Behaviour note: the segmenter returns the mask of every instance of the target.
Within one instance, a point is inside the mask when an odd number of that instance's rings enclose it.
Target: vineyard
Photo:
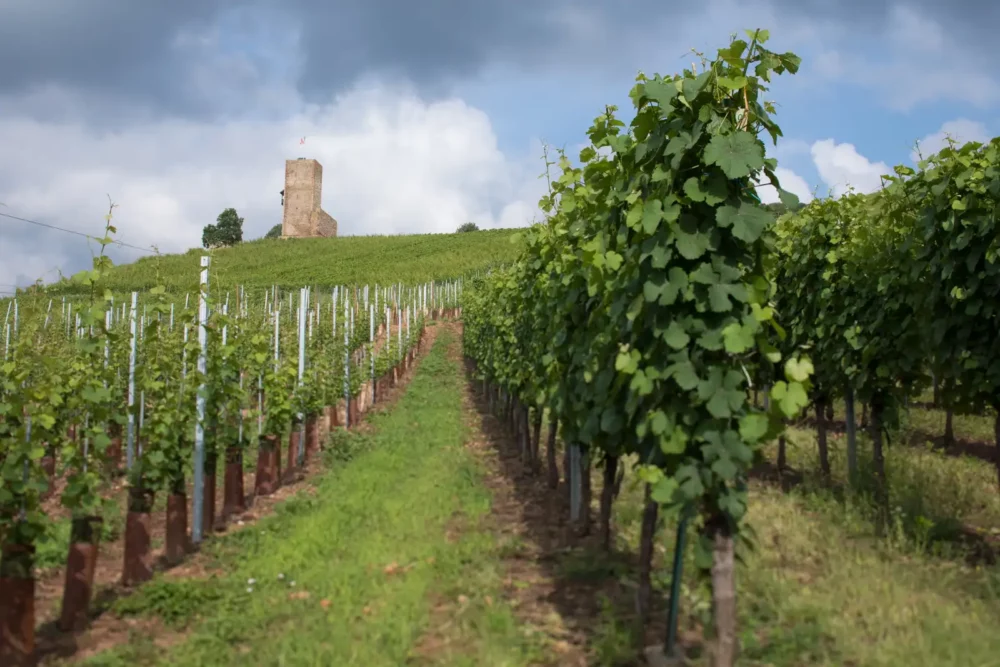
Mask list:
[[[407,285],[446,280],[499,263],[514,260],[519,249],[514,230],[480,230],[474,233],[344,237],[335,239],[313,238],[278,240],[263,239],[243,243],[231,248],[220,248],[213,251],[212,286],[214,290],[230,291],[240,288],[261,291],[274,287],[296,289],[304,285],[319,286],[402,283]],[[146,291],[161,284],[170,294],[183,293],[191,288],[190,276],[198,274],[201,251],[193,250],[185,254],[145,257],[133,263],[109,268],[104,285],[118,295],[140,289]],[[67,280],[47,287],[49,294],[70,295],[81,293],[79,285]]]
[[[802,203],[781,188],[764,139],[781,140],[768,84],[799,69],[798,56],[769,50],[767,31],[749,31],[691,69],[672,77],[639,75],[630,95],[636,113],[627,125],[611,106],[595,119],[578,161],[546,158],[549,191],[540,204],[547,220],[522,231],[411,237],[253,242],[230,250],[153,258],[114,268],[101,252],[90,271],[8,301],[0,392],[0,663],[172,664],[489,665],[996,665],[1000,539],[1000,141],[949,146],[885,177],[880,190]],[[775,186],[782,205],[764,206],[755,191],[761,183]],[[97,565],[106,549],[117,557],[113,579]],[[116,233],[109,213],[103,248]]]
[[[819,480],[833,490],[829,435],[835,401],[844,403],[847,477],[841,489],[870,510],[877,536],[923,524],[925,540],[944,537],[932,513],[905,514],[886,474],[886,437],[898,431],[908,403],[934,383],[934,402],[953,412],[992,416],[997,449],[1000,445],[1000,235],[994,215],[1000,199],[1000,141],[949,147],[913,168],[898,166],[875,195],[854,194],[803,206],[781,189],[760,135],[781,136],[762,95],[772,76],[796,72],[798,57],[765,50],[766,33],[759,30],[719,51],[718,59],[672,78],[640,76],[631,93],[636,115],[627,129],[611,107],[594,121],[578,167],[561,155],[549,196],[541,203],[550,219],[529,232],[519,261],[471,282],[464,305],[465,349],[492,407],[507,419],[528,467],[545,472],[549,488],[559,486],[556,437],[564,442],[570,520],[585,531],[590,520],[591,466],[600,469],[599,536],[604,551],[612,550],[612,509],[626,465],[644,487],[636,596],[639,626],[649,622],[654,576],[652,563],[660,512],[676,525],[666,642],[648,653],[676,660],[683,654],[676,637],[686,541],[691,534],[694,565],[710,585],[710,662],[719,666],[735,664],[739,641],[736,570],[738,540],[744,539],[750,475],[761,470],[767,443],[777,441],[776,478],[789,477],[786,424],[814,409]],[[777,187],[787,213],[778,219],[755,197],[755,182]],[[872,459],[859,460],[856,401],[863,405]],[[543,461],[541,428],[549,423]]]
[[[0,588],[0,657],[19,663],[35,654],[34,588],[37,545],[53,532],[49,514],[62,507],[70,522],[59,628],[69,633],[87,624],[104,518],[116,503],[116,490],[127,496],[121,581],[126,586],[136,586],[153,576],[150,524],[156,494],[166,494],[165,561],[175,564],[229,518],[246,510],[245,457],[255,459],[254,498],[266,497],[298,478],[334,426],[351,427],[412,362],[424,332],[424,320],[455,308],[460,294],[459,283],[338,287],[318,298],[308,287],[293,293],[273,288],[255,303],[243,289],[215,296],[209,289],[210,257],[203,255],[196,298],[173,302],[160,284],[118,306],[107,284],[110,265],[102,251],[91,270],[73,278],[90,298],[63,302],[60,312],[52,312],[53,298],[35,289],[8,304],[2,385],[3,486],[0,490]],[[222,508],[216,508],[216,482],[222,467],[224,484]],[[110,214],[102,248],[110,244],[114,231]],[[282,443],[287,436],[287,459],[282,463]]]

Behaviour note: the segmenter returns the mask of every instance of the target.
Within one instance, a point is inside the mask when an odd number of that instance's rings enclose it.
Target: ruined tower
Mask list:
[[[337,221],[324,211],[321,206],[322,176],[322,165],[314,159],[299,158],[295,160],[286,160],[285,188],[283,192],[283,205],[282,238],[313,237],[335,237],[337,233]]]

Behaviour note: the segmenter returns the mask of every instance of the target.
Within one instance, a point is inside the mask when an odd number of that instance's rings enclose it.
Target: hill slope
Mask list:
[[[231,288],[241,285],[247,288],[316,286],[321,287],[341,284],[415,282],[452,278],[502,262],[514,259],[520,247],[515,230],[503,229],[467,233],[273,240],[255,240],[237,246],[213,251],[209,282],[213,288]],[[146,258],[114,269],[109,279],[109,286],[115,293],[148,289],[160,282],[170,293],[197,289],[201,249],[191,249],[188,253]],[[57,293],[70,293],[78,290],[69,284],[55,284],[48,290]]]

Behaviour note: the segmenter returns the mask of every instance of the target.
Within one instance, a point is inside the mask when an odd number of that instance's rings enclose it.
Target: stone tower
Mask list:
[[[299,158],[295,160],[286,160],[285,188],[283,192],[283,205],[282,238],[315,237],[335,237],[337,233],[337,221],[321,209],[322,167],[320,163],[313,159]]]

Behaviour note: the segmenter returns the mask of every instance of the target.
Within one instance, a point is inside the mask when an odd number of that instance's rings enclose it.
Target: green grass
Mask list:
[[[992,464],[977,459],[951,457],[921,446],[893,445],[886,454],[894,524],[887,538],[875,538],[872,506],[868,495],[844,492],[846,469],[843,435],[830,438],[833,485],[820,484],[814,430],[790,428],[787,453],[789,465],[805,475],[801,484],[787,491],[759,482],[751,483],[748,524],[754,532],[755,548],[747,552],[737,574],[742,656],[740,664],[748,667],[851,666],[946,667],[1000,665],[1000,637],[993,628],[1000,611],[1000,567],[970,564],[967,549],[953,540],[960,525],[972,523],[993,529],[1000,525],[1000,503]],[[711,623],[709,588],[696,574],[690,549],[686,559],[682,608],[686,628],[696,630]],[[642,490],[627,480],[614,512],[620,539],[626,549],[638,549]],[[667,519],[656,549],[661,593],[667,586],[676,524]],[[956,436],[972,438],[981,433],[988,416],[955,421]],[[925,429],[937,421],[930,410],[913,409],[907,427]],[[869,474],[870,447],[866,437],[859,441],[862,489]],[[895,433],[894,443],[912,433]],[[766,450],[773,462],[775,445]],[[595,476],[595,494],[599,492],[599,479]]]
[[[804,491],[786,495],[775,488],[755,487],[749,523],[756,529],[759,548],[740,572],[744,642],[748,665],[955,665],[996,665],[1000,659],[1000,638],[991,629],[1000,610],[997,571],[971,568],[959,561],[931,556],[897,534],[884,541],[874,540],[866,513],[821,494]]]
[[[36,540],[36,547],[35,566],[43,570],[51,568],[64,566],[67,560],[72,522],[71,517],[63,517],[45,524],[46,532]],[[109,503],[103,515],[103,520],[101,528],[101,541],[105,542],[117,540],[124,528],[124,514],[121,504],[115,503]]]
[[[915,407],[903,414],[900,428],[891,432],[885,454],[891,504],[900,528],[911,538],[934,549],[948,549],[948,543],[962,526],[974,526],[988,529],[1000,527],[1000,495],[997,491],[995,466],[990,462],[970,456],[950,456],[933,449],[930,439],[944,433],[944,411]],[[787,454],[789,465],[806,475],[811,486],[817,485],[819,465],[815,429],[803,426],[789,429]],[[993,416],[956,415],[953,423],[957,440],[986,442],[988,450],[992,449]],[[828,439],[833,483],[839,486],[847,485],[846,440],[844,433],[831,432]],[[862,469],[862,484],[870,475],[871,448],[867,434],[859,430],[859,465]],[[835,411],[836,420],[844,420],[843,405],[839,402]],[[776,448],[773,444],[766,452],[770,460],[776,460]]]
[[[209,282],[214,290],[229,290],[241,285],[247,288],[330,286],[340,284],[379,284],[412,283],[453,278],[497,263],[514,259],[521,245],[512,240],[516,231],[504,229],[466,233],[269,240],[264,239],[246,242],[235,247],[213,251]],[[197,290],[201,249],[192,249],[186,253],[149,257],[115,268],[108,277],[108,287],[115,293],[153,288],[157,283],[157,276],[172,294]],[[48,290],[56,294],[73,292],[78,289],[66,284],[55,284]]]
[[[755,532],[755,550],[743,552],[746,561],[737,570],[741,663],[745,667],[865,666],[950,667],[1000,665],[1000,638],[992,628],[1000,611],[1000,571],[971,567],[958,560],[935,557],[898,536],[882,541],[875,540],[866,513],[822,494],[802,489],[786,493],[773,487],[753,482],[748,524]],[[710,590],[695,572],[692,550],[686,556],[682,611],[682,632],[710,626]],[[633,517],[642,500],[640,490],[623,491],[616,515],[621,537],[632,550],[638,548],[639,524]],[[660,595],[665,595],[676,527],[672,521],[665,521],[657,549]],[[696,648],[692,665],[704,665]],[[626,651],[619,639],[614,656]],[[615,665],[613,657],[598,664]]]
[[[461,406],[461,376],[458,363],[445,352],[458,341],[445,329],[422,364],[402,399],[389,412],[373,417],[373,434],[339,434],[331,449],[329,470],[316,480],[315,493],[303,493],[282,505],[279,512],[254,526],[213,541],[210,548],[215,568],[224,573],[208,581],[157,579],[114,606],[114,614],[158,618],[183,639],[166,650],[152,648],[150,637],[137,632],[127,644],[92,658],[88,665],[346,665],[397,667],[404,664],[493,665],[531,665],[540,655],[538,646],[516,622],[513,612],[502,600],[501,554],[495,535],[477,526],[490,507],[490,497],[482,482],[483,470],[463,445],[466,433]],[[418,645],[435,646],[429,657],[417,658]]]

